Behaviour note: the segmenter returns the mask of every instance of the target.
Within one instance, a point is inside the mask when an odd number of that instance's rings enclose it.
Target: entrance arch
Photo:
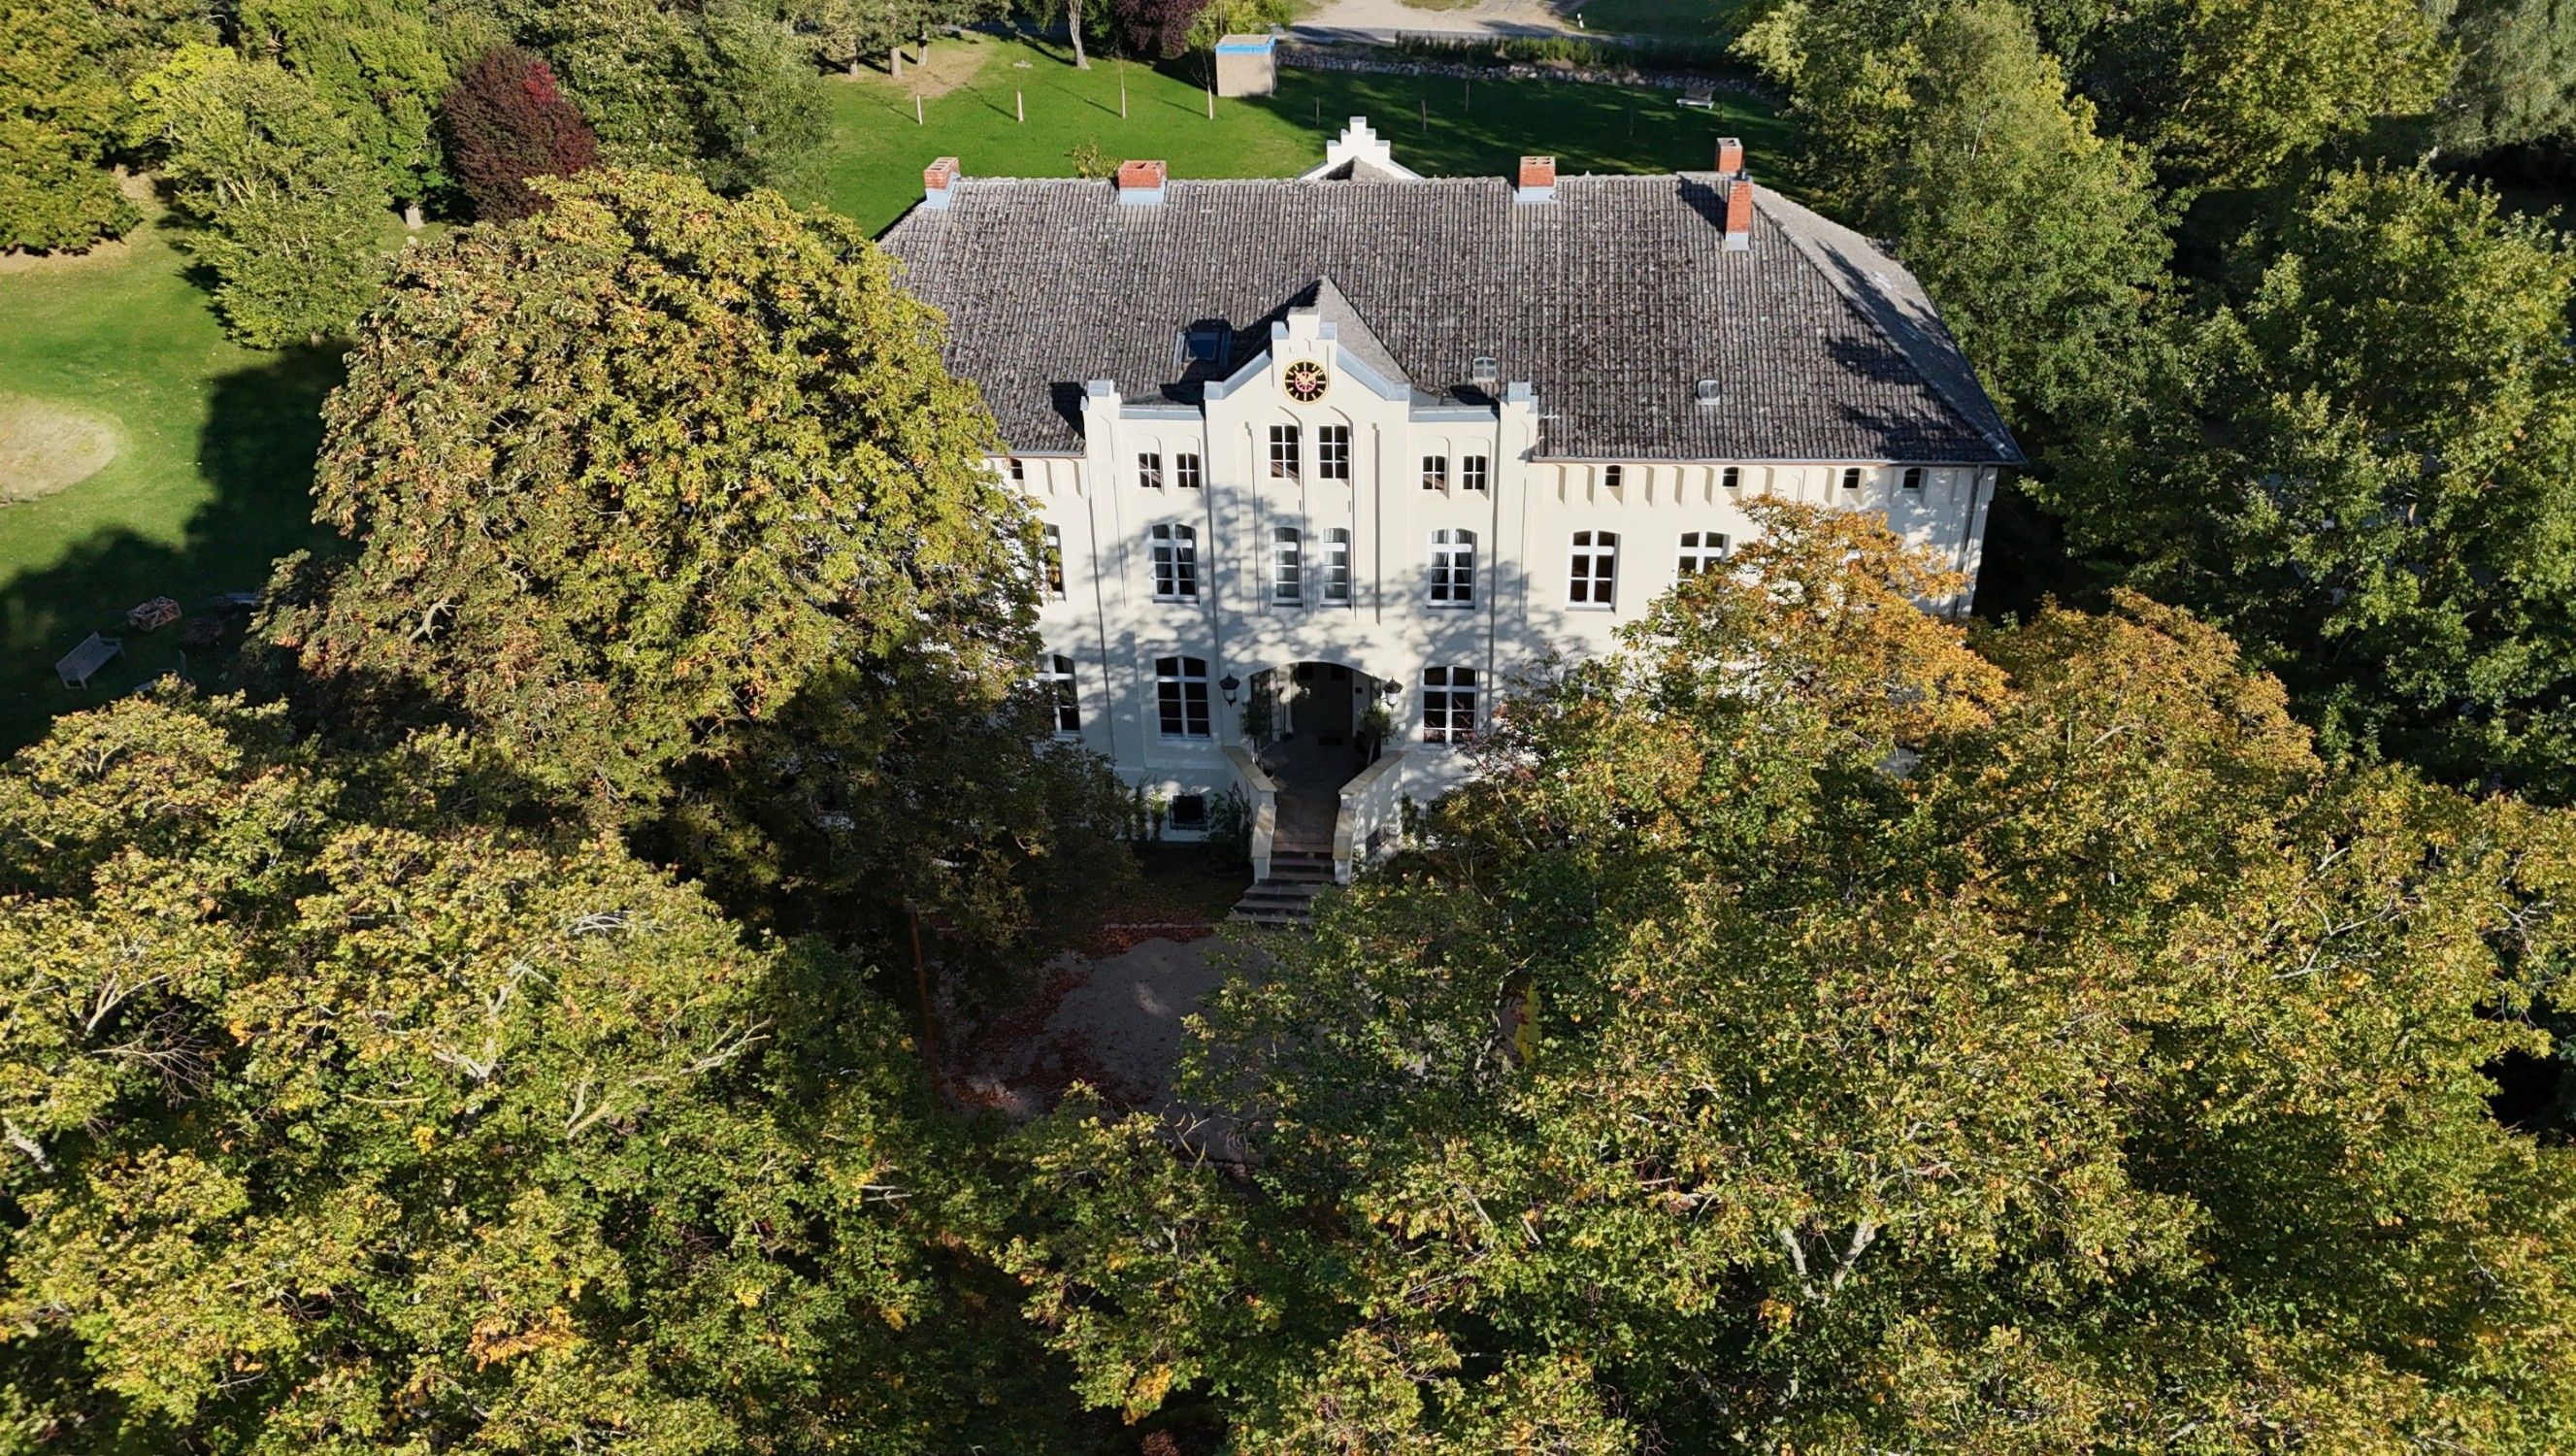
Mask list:
[[[1343,786],[1371,763],[1380,745],[1367,738],[1366,721],[1369,707],[1378,701],[1383,680],[1345,663],[1311,659],[1262,670],[1253,677],[1253,692],[1270,700],[1271,738],[1259,755],[1263,768],[1278,785],[1278,844],[1284,849],[1331,852]]]

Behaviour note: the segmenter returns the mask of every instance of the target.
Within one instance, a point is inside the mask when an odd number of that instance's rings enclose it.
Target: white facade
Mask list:
[[[1108,382],[1090,384],[1081,405],[1081,455],[1012,455],[994,463],[1032,502],[1061,561],[1061,591],[1050,591],[1040,619],[1048,657],[1069,666],[1077,736],[1149,792],[1183,799],[1241,788],[1257,803],[1266,791],[1242,736],[1242,705],[1262,685],[1279,692],[1279,732],[1350,732],[1369,701],[1385,702],[1392,721],[1386,760],[1347,792],[1337,862],[1362,856],[1399,799],[1427,800],[1455,784],[1464,767],[1456,729],[1488,713],[1500,683],[1552,653],[1596,654],[1679,578],[1754,534],[1745,506],[1766,497],[1881,513],[1899,537],[1934,552],[1974,581],[1998,467],[1880,460],[1562,460],[1535,455],[1544,400],[1522,383],[1501,387],[1497,406],[1426,402],[1339,343],[1334,324],[1309,307],[1272,326],[1269,349],[1205,392],[1204,407],[1122,399]],[[1293,460],[1272,461],[1274,431],[1293,444]],[[1350,682],[1348,713],[1332,700]]]

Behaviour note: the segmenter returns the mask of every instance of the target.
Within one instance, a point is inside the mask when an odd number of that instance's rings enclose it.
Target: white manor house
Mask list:
[[[1419,177],[1356,119],[1317,168],[1294,180],[1176,180],[1161,161],[1128,161],[1113,181],[970,178],[948,157],[926,169],[926,197],[883,237],[911,291],[946,313],[948,365],[979,386],[1008,446],[994,466],[1035,505],[1050,553],[1040,669],[1059,695],[1058,725],[1170,805],[1171,832],[1189,835],[1231,790],[1254,810],[1256,872],[1329,860],[1337,878],[1384,842],[1403,798],[1432,799],[1467,771],[1463,754],[1503,680],[1550,653],[1593,654],[1680,577],[1722,561],[1753,529],[1743,506],[1767,496],[1875,512],[1974,579],[1998,473],[2022,457],[1915,278],[1868,240],[1749,180],[1739,143],[1719,141],[1712,171],[1650,176],[1558,175],[1552,158],[1523,158],[1516,179]],[[1368,752],[1373,708],[1383,709],[1383,744]]]

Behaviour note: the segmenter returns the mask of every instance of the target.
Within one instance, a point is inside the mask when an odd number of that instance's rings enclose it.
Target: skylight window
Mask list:
[[[1216,364],[1222,361],[1229,334],[1227,326],[1213,321],[1190,325],[1180,333],[1176,350],[1176,363],[1184,366],[1196,364]]]
[[[1488,386],[1495,384],[1499,378],[1499,364],[1497,359],[1491,356],[1477,356],[1472,362],[1470,379],[1472,383]]]

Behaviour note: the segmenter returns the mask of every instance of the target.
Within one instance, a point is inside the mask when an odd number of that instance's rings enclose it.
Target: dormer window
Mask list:
[[[1482,386],[1492,386],[1499,381],[1499,364],[1497,359],[1491,356],[1476,356],[1471,365],[1470,382]]]
[[[1696,381],[1694,387],[1695,400],[1703,404],[1714,404],[1720,400],[1720,384],[1715,378],[1703,378]]]
[[[1176,345],[1176,364],[1184,367],[1200,364],[1217,364],[1222,360],[1229,334],[1226,324],[1210,322],[1191,325],[1182,331]]]

